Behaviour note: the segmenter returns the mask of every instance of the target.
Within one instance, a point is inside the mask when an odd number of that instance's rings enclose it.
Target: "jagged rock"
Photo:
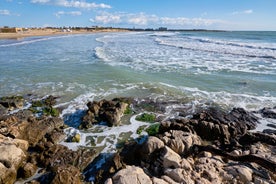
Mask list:
[[[267,124],[267,126],[272,128],[276,129],[276,124]]]
[[[13,110],[15,108],[22,108],[24,104],[24,98],[21,96],[13,96],[9,97],[1,97],[0,99],[0,103],[1,105],[9,110]]]
[[[276,130],[269,129],[265,129],[264,128],[263,133],[269,134],[273,134],[276,135]]]
[[[71,165],[63,165],[56,168],[55,169],[54,173],[55,175],[51,183],[56,184],[81,184],[81,174],[79,170],[75,167]]]
[[[126,166],[126,168],[119,171],[112,177],[113,182],[117,184],[139,184],[144,183],[151,184],[152,182],[149,176],[144,173],[143,169],[139,168],[141,167],[131,166]]]
[[[28,178],[32,176],[36,173],[38,167],[37,166],[33,164],[28,162],[28,163],[25,164],[22,168],[18,170],[18,176],[22,178]]]
[[[269,181],[266,180],[255,176],[253,180],[254,180],[254,184],[269,184]]]
[[[268,118],[276,119],[276,107],[272,108],[264,108],[259,111],[259,113],[261,113],[263,117]]]
[[[226,113],[221,110],[217,108],[209,108],[209,109],[202,112],[198,114],[194,115],[193,119],[196,119],[202,121],[215,122],[213,123],[218,124],[235,125],[235,128],[241,130],[240,134],[241,133],[243,132],[245,128],[249,130],[256,128],[257,122],[258,122],[258,118],[252,113],[246,111],[242,108],[234,108],[229,112],[231,113]]]
[[[35,146],[46,134],[51,132],[55,129],[58,129],[63,126],[63,122],[60,118],[52,117],[47,117],[41,120],[33,119],[31,119],[30,122],[26,128],[24,129],[19,137],[20,138],[21,138],[28,141],[30,145],[31,146]]]
[[[170,131],[165,133],[165,136],[161,138],[165,143],[167,145],[178,154],[185,154],[185,152],[189,151],[189,150],[194,144],[201,145],[201,139],[197,135],[186,132],[181,131],[177,130],[172,130]]]
[[[4,183],[11,184],[15,182],[17,175],[17,171],[21,166],[26,159],[26,155],[24,151],[18,146],[16,144],[12,139],[1,136],[0,141],[0,183]]]
[[[4,107],[4,106],[0,104],[0,116],[1,116],[7,113],[8,111],[8,109]]]
[[[247,132],[246,134],[239,139],[239,143],[243,145],[249,145],[259,142],[265,143],[270,145],[274,145],[275,147],[276,143],[276,135],[271,135],[259,132]]]
[[[78,149],[77,151],[73,151],[71,150],[67,147],[62,145],[53,145],[48,149],[43,152],[40,156],[39,160],[41,164],[45,167],[56,167],[65,165],[70,164],[74,166],[82,171],[91,163],[98,154],[95,150],[91,149]]]
[[[61,140],[64,136],[65,134],[59,130],[60,128],[64,126],[64,124],[61,118],[53,117],[45,117],[38,119],[33,116],[28,114],[28,110],[27,113],[23,114],[24,112],[19,113],[19,118],[16,114],[14,115],[7,116],[5,119],[0,122],[0,134],[10,137],[15,138],[21,139],[25,140],[29,142],[30,146],[34,147],[39,141],[47,135],[50,140],[56,143]]]
[[[211,108],[194,115],[192,119],[174,119],[166,122],[162,122],[159,129],[159,133],[163,133],[172,130],[180,130],[186,132],[195,133],[203,139],[213,141],[217,140],[224,144],[229,144],[232,140],[244,135],[247,131],[255,128],[258,121],[258,118],[253,115],[253,114],[248,112],[243,109],[239,108],[234,108],[229,114],[217,109]],[[177,145],[173,140],[172,145],[180,148],[184,145],[179,144]]]
[[[123,115],[128,106],[128,104],[118,100],[120,99],[116,99],[111,101],[104,100],[98,101],[100,102],[90,102],[87,104],[88,108],[86,115],[83,118],[80,127],[81,128],[87,129],[92,127],[93,125],[94,124],[102,122],[106,122],[109,126],[119,125],[120,123],[121,118]]]

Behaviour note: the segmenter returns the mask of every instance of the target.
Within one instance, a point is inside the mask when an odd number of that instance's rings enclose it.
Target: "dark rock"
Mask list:
[[[102,122],[106,122],[109,126],[119,125],[120,123],[121,118],[123,115],[128,106],[128,104],[124,102],[114,100],[110,101],[104,100],[102,100],[98,102],[90,102],[87,104],[88,108],[86,115],[83,117],[82,122],[80,126],[81,129],[86,129],[91,128],[94,124]]]
[[[9,97],[4,97],[0,98],[0,104],[4,107],[10,110],[12,110],[16,108],[22,108],[24,104],[24,98],[21,96],[13,96]]]
[[[69,164],[76,167],[77,168],[81,171],[83,171],[94,159],[98,154],[95,150],[91,149],[78,149],[77,151],[73,151],[68,148],[68,147],[61,145],[53,145],[48,149],[43,152],[40,156],[39,161],[40,164],[47,168],[51,168],[68,165]]]
[[[259,132],[247,132],[246,134],[239,139],[240,144],[245,145],[249,145],[259,142],[267,144],[274,146],[276,146],[276,137],[275,135],[271,135]]]
[[[0,116],[1,116],[7,113],[8,112],[7,108],[6,108],[2,105],[0,103]]]
[[[18,172],[17,176],[20,178],[28,178],[34,175],[36,172],[38,168],[37,166],[33,164],[28,162],[29,163],[26,163],[23,167],[18,170]]]
[[[259,113],[261,113],[264,118],[269,118],[276,119],[276,108],[271,109],[273,108],[264,108],[260,110]]]
[[[71,165],[63,165],[54,169],[54,175],[55,175],[51,183],[56,184],[81,184],[81,176],[82,176],[79,170],[75,167]]]
[[[274,124],[267,124],[267,126],[272,128],[276,129],[276,125]]]
[[[209,109],[202,112],[198,114],[194,115],[193,119],[195,119],[199,121],[204,121],[211,122],[217,124],[225,124],[229,126],[234,126],[237,131],[237,133],[242,134],[243,134],[248,130],[250,130],[255,129],[258,122],[258,118],[252,113],[248,112],[241,108],[233,108],[233,110],[229,112],[231,113],[226,113],[223,111],[217,108],[209,108]]]
[[[27,121],[30,117],[34,117],[34,113],[33,115],[32,111],[25,109],[23,110],[21,110],[17,112],[12,114],[12,115],[16,117],[20,120],[23,121],[21,120],[26,120]]]
[[[269,129],[265,129],[264,128],[263,133],[269,134],[273,134],[276,135],[276,130]]]

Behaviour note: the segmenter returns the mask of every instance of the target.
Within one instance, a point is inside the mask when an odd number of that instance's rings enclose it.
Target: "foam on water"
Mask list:
[[[276,57],[276,44],[268,43],[250,43],[233,40],[219,40],[207,38],[184,36],[178,33],[164,33],[160,33],[148,34],[144,33],[136,34],[118,34],[110,36],[105,36],[99,39],[104,45],[95,49],[96,55],[101,59],[114,66],[114,65],[130,67],[132,69],[144,71],[157,71],[155,72],[165,71],[169,72],[176,71],[182,72],[188,69],[196,69],[192,71],[200,73],[211,71],[220,71],[224,70],[246,72],[253,73],[276,74],[276,63],[274,62]]]
[[[75,143],[61,142],[61,144],[66,146],[73,150],[77,150],[80,146],[87,147],[91,147],[100,148],[102,153],[114,153],[118,150],[116,148],[120,142],[119,141],[127,140],[126,139],[126,137],[130,138],[135,139],[141,136],[136,133],[137,129],[141,126],[149,126],[149,123],[141,122],[140,122],[136,120],[135,119],[137,115],[130,117],[130,124],[112,127],[109,127],[105,125],[95,125],[90,129],[86,131],[81,131],[71,127],[66,129],[65,132],[68,136],[73,135],[77,133],[81,135],[81,139],[79,143]]]

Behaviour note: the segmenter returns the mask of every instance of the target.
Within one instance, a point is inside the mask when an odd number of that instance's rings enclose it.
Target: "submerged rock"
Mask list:
[[[259,111],[259,113],[261,113],[263,117],[268,118],[276,119],[276,107],[272,108],[264,108]]]

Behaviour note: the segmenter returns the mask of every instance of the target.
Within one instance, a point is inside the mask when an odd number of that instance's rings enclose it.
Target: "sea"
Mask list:
[[[0,39],[0,96],[23,95],[29,94],[42,98],[48,95],[53,95],[58,97],[57,107],[62,107],[63,111],[60,116],[69,127],[66,131],[67,135],[81,133],[81,141],[77,143],[61,143],[73,149],[78,149],[79,146],[100,148],[102,153],[109,153],[116,152],[116,145],[123,139],[134,139],[140,136],[135,131],[141,126],[146,126],[146,123],[135,120],[135,114],[131,116],[129,122],[115,127],[108,127],[104,125],[96,125],[91,129],[83,131],[77,128],[86,109],[87,102],[95,100],[110,99],[117,97],[130,97],[141,100],[147,99],[176,102],[167,107],[166,117],[178,116],[172,109],[184,107],[192,112],[199,108],[206,108],[212,106],[216,106],[228,111],[236,107],[244,108],[249,111],[257,111],[265,107],[272,108],[276,106],[276,32],[242,31],[167,31],[162,32],[121,32],[72,35],[45,36],[30,37],[19,39]],[[260,123],[257,128],[257,132],[267,128],[267,123],[276,124],[275,119],[260,118]]]

